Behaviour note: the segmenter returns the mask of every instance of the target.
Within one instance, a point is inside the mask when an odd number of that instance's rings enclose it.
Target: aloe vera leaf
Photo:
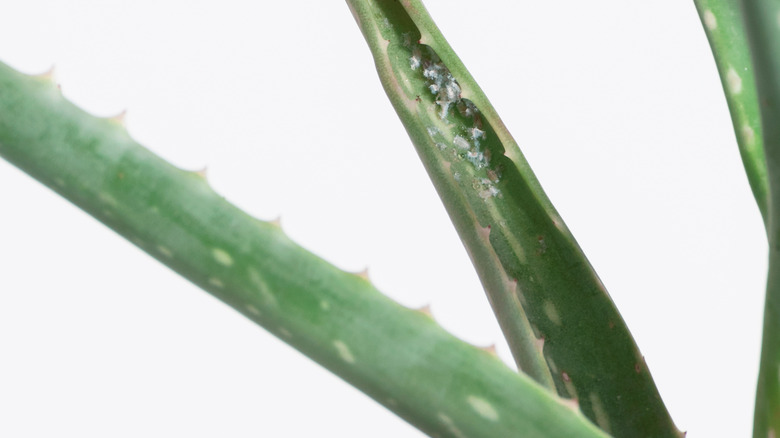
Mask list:
[[[695,4],[711,47],[728,105],[740,153],[751,189],[765,224],[768,222],[768,199],[769,193],[767,172],[757,94],[747,37],[739,5],[737,0],[695,0]]]
[[[541,188],[511,136],[473,79],[448,45],[419,1],[349,0],[349,4],[374,57],[382,85],[411,138],[475,266],[520,369],[548,387],[550,378],[560,395],[577,399],[585,414],[614,436],[629,436],[640,430],[649,436],[679,436],[633,340],[617,310],[581,250]]]
[[[755,404],[753,436],[757,438],[774,437],[780,432],[780,377],[778,373],[780,365],[780,250],[773,244],[770,248],[769,261],[769,268],[763,326],[763,334]]]
[[[0,156],[44,183],[194,283],[231,306],[372,397],[426,433],[448,437],[471,436],[503,437],[518,433],[528,436],[604,436],[595,426],[560,399],[549,394],[530,379],[512,372],[497,357],[450,336],[426,314],[400,306],[377,291],[364,277],[339,270],[296,245],[274,224],[255,220],[227,202],[210,188],[200,173],[179,170],[133,141],[122,126],[111,120],[91,117],[65,100],[50,79],[25,76],[0,63]]]
[[[522,307],[516,304],[517,297],[510,294],[497,294],[489,296],[493,308],[499,307],[505,311],[499,315],[499,322],[518,365],[524,372],[546,387],[554,389],[554,381],[542,353],[543,341],[533,335],[530,325]],[[394,10],[382,11],[386,4],[378,3],[350,2],[353,12],[371,48],[385,54],[384,42],[385,34],[375,39],[369,38],[369,33],[379,29],[366,29],[362,26],[373,26],[376,20],[387,20],[382,23],[385,27],[405,26],[399,30],[395,29],[390,37],[395,39],[396,45],[388,45],[387,49],[401,45],[402,49],[386,57],[374,57],[383,83],[402,87],[401,82],[395,83],[391,62],[396,62],[411,67],[409,58],[414,48],[404,46],[420,39],[419,34],[401,8],[399,14],[393,16]],[[489,290],[501,290],[515,287],[511,278],[506,277],[493,251],[483,243],[490,233],[490,228],[480,226],[469,210],[466,200],[456,191],[444,191],[436,184],[437,189],[449,211],[454,208],[463,214],[457,215],[450,214],[463,241],[473,240],[465,244],[472,259],[489,259],[493,263],[475,264],[481,280]],[[466,142],[470,135],[447,138],[437,125],[422,126],[414,117],[407,121],[416,125],[414,130],[407,129],[411,136],[422,135],[431,141],[441,140],[450,144],[454,141]],[[423,88],[412,94],[395,91],[387,93],[396,108],[405,104],[409,98],[430,103],[433,93]],[[449,163],[423,159],[427,172],[445,178],[448,173],[458,179],[457,172],[450,172]],[[487,183],[482,186],[482,193],[489,197],[494,195],[495,186],[485,172],[484,179]],[[371,14],[373,9],[377,15],[365,20],[362,14]],[[444,143],[436,142],[438,148],[443,151],[448,147]],[[475,155],[472,160],[484,159],[484,155]],[[461,232],[461,228],[470,228],[469,234]],[[426,55],[421,52],[414,56],[421,58]],[[422,58],[420,64],[415,70],[422,70]],[[456,152],[451,145],[450,152]],[[437,107],[440,112],[443,107]]]
[[[780,433],[780,356],[780,1],[740,1],[751,54],[759,103],[769,184],[768,216],[769,270],[765,305],[763,335],[754,420],[754,437],[772,437]]]

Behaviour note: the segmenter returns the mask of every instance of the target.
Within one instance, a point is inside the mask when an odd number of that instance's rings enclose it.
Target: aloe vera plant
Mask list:
[[[472,16],[465,32],[458,41],[453,41],[453,44],[470,65],[468,57],[479,53],[487,54],[482,62],[474,62],[475,67],[469,67],[499,108],[508,124],[512,123],[513,116],[520,120],[529,120],[528,127],[538,123],[538,119],[529,119],[534,114],[554,111],[556,120],[571,120],[581,118],[599,127],[593,130],[597,135],[593,135],[594,141],[586,141],[589,125],[577,125],[579,130],[585,130],[586,134],[576,133],[571,140],[553,141],[551,132],[554,136],[564,135],[567,127],[561,127],[559,123],[550,124],[546,129],[539,129],[538,137],[519,137],[524,150],[570,227],[574,230],[618,302],[641,345],[661,389],[673,413],[677,413],[682,408],[680,405],[691,403],[690,398],[681,398],[676,403],[671,402],[666,390],[673,386],[683,386],[685,397],[691,397],[691,393],[701,392],[706,395],[708,388],[712,387],[712,382],[717,381],[726,388],[733,384],[734,386],[751,388],[753,377],[752,352],[757,351],[758,321],[736,316],[741,314],[750,314],[751,303],[755,312],[760,307],[760,292],[751,297],[750,291],[759,291],[765,262],[754,261],[738,271],[745,272],[745,278],[739,277],[737,283],[732,283],[732,291],[738,287],[740,291],[740,306],[735,306],[730,298],[734,295],[725,292],[712,292],[719,290],[716,283],[724,283],[723,286],[727,291],[725,276],[711,275],[714,272],[712,266],[702,260],[706,253],[718,250],[720,254],[738,254],[738,257],[728,259],[726,265],[748,261],[755,251],[760,256],[761,251],[737,246],[745,244],[745,241],[754,242],[761,238],[759,221],[755,208],[745,201],[744,191],[737,193],[740,197],[732,203],[743,202],[744,208],[731,208],[744,213],[745,223],[752,221],[752,224],[738,227],[740,233],[730,234],[724,231],[734,227],[728,227],[722,222],[720,223],[721,231],[708,231],[724,237],[717,242],[700,240],[708,233],[698,228],[699,220],[695,228],[686,221],[678,218],[709,217],[712,222],[722,220],[714,206],[708,215],[695,210],[684,210],[687,206],[680,201],[665,204],[667,207],[657,209],[664,213],[654,216],[656,207],[648,207],[652,200],[626,199],[617,210],[610,210],[609,214],[602,213],[609,203],[596,204],[599,208],[593,208],[593,204],[600,202],[588,194],[601,188],[602,192],[615,188],[615,180],[621,181],[621,183],[636,191],[640,188],[646,193],[648,187],[624,169],[631,169],[631,173],[642,171],[644,167],[653,167],[649,165],[662,162],[668,169],[688,170],[691,167],[698,166],[698,171],[704,172],[706,169],[701,168],[714,165],[710,161],[716,150],[728,157],[728,160],[732,165],[730,179],[723,175],[728,174],[720,164],[714,166],[717,171],[702,179],[676,185],[676,195],[682,198],[715,196],[715,195],[702,195],[704,189],[699,188],[704,185],[708,191],[720,186],[720,190],[713,190],[721,196],[725,192],[736,191],[733,187],[744,187],[744,177],[738,174],[739,166],[736,159],[736,150],[732,147],[732,135],[726,128],[707,140],[702,133],[711,129],[710,125],[724,126],[729,128],[722,103],[722,97],[718,94],[716,75],[708,57],[707,48],[699,29],[691,29],[692,38],[691,46],[695,47],[703,65],[698,74],[690,76],[709,84],[708,87],[703,87],[702,100],[715,103],[707,105],[697,104],[696,98],[684,105],[695,105],[695,108],[702,111],[708,106],[720,106],[721,124],[711,123],[711,118],[696,119],[690,116],[691,111],[672,113],[661,124],[678,135],[669,135],[661,128],[657,134],[646,128],[632,126],[634,131],[643,128],[645,139],[635,139],[635,136],[627,137],[627,133],[632,131],[628,128],[624,132],[619,125],[641,117],[623,116],[621,111],[606,113],[605,108],[594,114],[583,109],[589,107],[587,104],[576,112],[577,117],[564,117],[567,111],[574,111],[566,106],[575,106],[566,92],[563,97],[557,97],[568,105],[551,105],[551,110],[538,103],[521,113],[514,112],[519,110],[523,102],[521,91],[530,94],[532,89],[540,85],[544,75],[529,70],[528,65],[540,66],[545,64],[540,61],[526,63],[511,70],[507,74],[496,74],[502,70],[501,65],[506,53],[512,53],[513,46],[494,48],[500,45],[492,42],[489,48],[485,47],[485,41],[500,41],[502,43],[512,44],[510,40],[523,41],[525,35],[527,41],[532,34],[504,36],[504,39],[490,33],[495,30],[488,26],[484,31],[485,35],[476,34],[477,24],[470,21],[478,21],[480,16],[478,14]],[[239,125],[251,124],[255,126],[251,133],[245,132],[246,136],[238,134],[226,126],[232,126],[229,121],[220,122],[219,127],[209,136],[225,148],[233,147],[238,142],[246,142],[245,138],[256,138],[249,149],[251,157],[232,161],[253,162],[247,172],[253,174],[269,174],[268,179],[257,180],[255,184],[248,184],[242,175],[240,184],[248,188],[243,196],[240,187],[229,195],[231,187],[227,184],[220,188],[220,178],[230,182],[230,175],[223,173],[220,177],[219,165],[212,164],[212,159],[202,161],[209,161],[212,184],[216,186],[218,192],[227,196],[229,199],[236,199],[237,203],[262,218],[271,218],[277,214],[274,210],[262,210],[268,202],[266,193],[271,192],[280,198],[296,199],[300,191],[314,193],[302,210],[307,212],[304,217],[315,219],[311,222],[317,224],[312,232],[322,238],[331,238],[331,241],[320,242],[299,230],[300,236],[296,235],[296,219],[292,203],[277,209],[284,213],[284,229],[295,238],[318,252],[325,252],[327,247],[345,247],[345,252],[351,253],[351,257],[341,260],[335,255],[338,264],[351,270],[358,270],[366,262],[371,262],[369,256],[360,256],[360,253],[369,253],[371,245],[383,248],[394,242],[373,241],[361,248],[346,247],[349,234],[358,235],[357,241],[369,239],[372,234],[385,234],[394,236],[391,240],[399,240],[397,236],[411,236],[398,246],[404,249],[402,258],[410,258],[412,260],[403,270],[383,272],[375,266],[380,263],[371,263],[373,269],[371,276],[374,282],[379,285],[383,292],[389,292],[389,290],[412,289],[407,296],[399,295],[396,297],[406,304],[417,307],[427,302],[414,294],[421,294],[426,289],[441,289],[448,302],[459,288],[468,290],[461,293],[477,295],[480,288],[471,276],[464,281],[457,277],[463,271],[464,254],[456,261],[451,261],[449,258],[443,258],[442,253],[463,252],[456,246],[444,250],[442,240],[434,236],[444,235],[451,240],[456,240],[447,226],[436,201],[418,166],[414,172],[400,170],[401,162],[413,162],[411,149],[402,138],[402,130],[396,124],[397,136],[385,139],[370,132],[388,129],[389,120],[394,120],[389,111],[382,117],[381,112],[383,107],[387,110],[386,104],[377,104],[376,113],[367,120],[360,123],[349,123],[350,117],[347,114],[352,114],[353,119],[361,113],[369,112],[368,88],[377,92],[371,96],[372,101],[378,102],[382,96],[376,87],[361,86],[359,81],[365,80],[369,85],[376,81],[367,56],[358,56],[356,53],[367,55],[355,31],[354,24],[350,24],[348,37],[335,43],[323,42],[323,48],[336,49],[344,56],[334,55],[333,52],[318,56],[322,51],[312,50],[313,53],[302,57],[301,64],[291,64],[298,55],[292,56],[290,48],[295,37],[287,36],[283,48],[269,43],[275,35],[269,34],[259,39],[270,46],[258,62],[257,71],[268,72],[268,63],[286,67],[279,70],[293,78],[286,87],[268,87],[272,80],[245,82],[250,88],[254,82],[260,97],[248,99],[245,93],[237,94],[234,102],[250,100],[252,103],[249,108],[257,112],[242,115],[241,112],[234,112],[232,117],[244,122]],[[335,66],[333,84],[342,84],[345,69],[356,72],[348,75],[347,84],[340,85],[355,91],[349,98],[342,93],[327,92],[336,87],[329,82],[322,83],[322,75],[327,72],[315,71],[313,65],[328,65],[328,60],[356,57],[354,67],[352,63]],[[592,96],[593,99],[604,98],[604,94],[611,89],[605,86],[609,80],[616,78],[607,71],[595,69],[598,74],[580,72],[586,80],[589,80],[589,87],[580,87],[586,96]],[[728,366],[721,364],[719,356],[717,367],[711,354],[717,348],[722,348],[722,340],[730,341],[731,348],[744,348],[745,352],[731,355],[729,359],[733,360],[745,359],[746,367],[729,372]],[[55,238],[52,236],[45,239],[46,245],[30,253],[31,238],[26,239],[24,244],[5,252],[4,256],[9,257],[4,266],[14,266],[15,269],[23,269],[18,261],[21,254],[36,254],[36,258],[50,251],[48,241]],[[704,421],[695,425],[691,419],[698,415],[712,417],[713,410],[725,409],[723,412],[731,412],[734,407],[729,405],[737,405],[732,396],[728,407],[715,407],[717,404],[708,405],[712,400],[701,400],[698,402],[710,408],[704,410],[706,414],[689,414],[691,416],[678,422],[684,428],[692,428],[691,436],[695,436],[695,431],[707,435]],[[186,133],[186,129],[171,129],[171,126],[164,126],[168,136],[172,131],[180,135],[193,135],[190,138],[168,137],[171,149],[167,152],[161,150],[162,153],[174,155],[174,149],[185,149],[182,144],[198,144],[199,138],[203,136],[199,129],[190,128],[194,133]],[[707,315],[695,315],[695,317],[688,314],[706,309],[714,316],[728,312],[737,322],[728,327],[716,327],[715,324],[707,324]],[[600,256],[599,249],[608,253],[620,253],[615,271],[627,271],[625,277],[613,274],[612,279],[600,268],[607,256]],[[453,5],[428,5],[438,21],[441,14],[445,24],[449,13],[461,17],[474,12],[456,8]],[[113,275],[107,275],[102,286],[95,286],[101,290],[99,299],[105,299],[106,292],[103,289],[120,287],[117,283],[124,283],[127,280],[120,272],[126,272],[126,266],[122,270],[116,270]],[[169,300],[160,293],[159,280],[154,283],[154,290],[148,301],[139,299],[139,303],[135,304],[137,311],[149,312],[149,308],[157,305],[148,304],[160,300]],[[91,272],[101,272],[109,267],[96,267],[95,264],[109,258],[99,249],[84,249],[79,251],[81,258],[92,254],[97,256],[90,259]],[[549,165],[540,164],[538,167],[532,157],[534,143],[544,145],[544,149],[552,149]],[[673,71],[675,80],[672,84],[680,84],[680,71],[671,68],[663,70],[663,63],[658,59],[658,64],[641,59],[632,65],[643,65],[645,61],[657,68],[654,71],[662,76],[665,74],[672,76]],[[65,297],[70,300],[75,292],[69,289],[75,289],[85,281],[85,273],[78,274],[78,281],[69,283],[76,286],[66,286],[67,283],[63,278],[57,282],[61,289],[67,289],[68,293],[56,293],[58,299]],[[290,111],[290,121],[280,121],[274,117],[284,111],[276,97],[278,92],[288,100],[296,102]],[[565,23],[576,33],[577,25],[588,22],[581,14],[585,11],[576,9],[569,10]],[[685,266],[686,275],[690,275],[686,281],[678,278],[675,263],[667,259],[669,253],[682,253],[681,261],[675,262]],[[642,158],[642,166],[632,165],[631,160],[621,162],[613,156],[630,153],[624,150],[630,148]],[[394,181],[390,190],[378,188],[386,185],[382,178],[377,178],[377,184],[361,197],[358,192],[366,186],[370,186],[370,179],[380,174],[385,178]],[[186,150],[173,160],[179,164],[193,169],[199,168],[205,163],[197,161],[187,162],[183,156],[192,155],[192,150]],[[28,196],[17,191],[3,191],[7,196],[14,196],[20,209],[28,208],[31,203]],[[165,321],[170,321],[170,311],[175,311],[177,315],[187,313],[188,306],[171,298],[169,311],[165,313]],[[403,286],[386,279],[390,276],[405,277],[401,272],[421,272],[416,278]],[[194,100],[200,100],[202,95],[213,91],[203,90],[202,87],[191,85],[185,94]],[[335,172],[345,172],[346,176],[339,187],[325,186],[329,177]],[[634,256],[636,248],[655,244],[665,259],[659,260],[659,256],[650,252]],[[312,397],[310,388],[297,388],[291,407],[300,404],[302,398]],[[687,29],[694,24],[697,17],[689,4],[687,9],[681,8],[687,20],[681,20]],[[578,65],[578,63],[587,66],[586,59],[575,50],[569,53],[567,65]],[[136,125],[133,117],[142,117],[143,110],[131,107],[130,125],[131,131],[140,141],[144,134],[132,132]],[[249,372],[253,379],[258,378],[257,373],[274,376],[273,379],[287,378],[277,374],[284,374],[281,370],[277,373],[266,372],[267,368],[254,367],[254,370]],[[564,41],[549,41],[550,44],[557,48],[578,43],[590,48],[597,45],[590,41],[591,44],[567,39]],[[553,171],[556,166],[565,169],[559,176],[560,186],[556,186],[553,177],[549,184],[543,175]],[[673,89],[647,87],[669,99],[681,99]],[[634,304],[638,308],[632,311],[630,301],[621,302],[617,291],[623,290],[636,296]],[[381,158],[375,161],[350,166],[350,163],[357,163],[358,155],[376,154]],[[469,309],[455,318],[463,320],[465,326],[473,326],[474,312]],[[388,230],[384,233],[373,225],[381,216],[388,216],[390,224]],[[657,168],[652,171],[654,182],[662,180],[659,174],[673,180],[682,181],[682,176],[670,176]],[[16,220],[25,222],[25,228],[50,228],[50,224],[34,227],[29,223],[29,215],[26,214],[16,219],[5,218],[10,221]],[[665,230],[660,234],[652,234],[659,222],[671,222],[673,230]],[[140,313],[145,316],[134,317],[126,322],[137,330],[140,322],[150,317],[148,313]],[[445,319],[441,323],[461,336],[474,336],[466,334],[466,332]],[[438,319],[443,319],[439,306],[447,305],[444,299],[434,299],[434,312]],[[671,356],[668,373],[663,371],[662,351],[669,355],[670,350],[675,353]],[[244,414],[252,419],[250,422],[256,426],[249,434],[264,426],[257,424],[259,417],[256,412],[247,412]],[[279,392],[281,394],[289,394],[290,386],[296,386],[300,373],[295,373],[295,377],[287,381],[284,391]],[[132,296],[152,287],[138,284],[123,296]],[[461,41],[471,42],[475,44],[474,52],[461,53]],[[613,141],[613,145],[594,153],[592,144]],[[376,425],[365,429],[356,429],[355,434],[378,434]],[[408,254],[423,251],[423,247],[432,242],[430,252],[426,252],[420,258],[412,258]],[[66,96],[68,89],[67,63],[64,73],[60,73],[60,81],[63,83]],[[341,149],[341,139],[351,138],[355,147],[351,149]],[[598,225],[602,227],[592,234],[580,229],[587,228],[586,225],[575,225],[578,219],[588,226],[595,227]],[[667,376],[673,373],[688,376],[682,380],[685,384],[673,383],[674,380]],[[268,363],[273,361],[264,354],[256,360],[264,367],[273,366]],[[680,122],[677,119],[685,118],[689,130],[674,130],[678,126],[673,124]],[[77,238],[69,245],[66,254],[73,254],[72,246],[80,246],[84,238]],[[652,338],[641,333],[656,332],[660,347],[653,347]],[[190,338],[199,340],[204,337],[214,336],[211,333],[214,328],[213,325],[200,335]],[[692,95],[693,80],[683,82],[686,95]],[[491,94],[491,82],[483,82],[483,75],[488,78],[495,76],[493,89],[500,92]],[[203,325],[203,319],[195,315],[191,329]],[[55,317],[61,313],[50,307],[44,307],[48,316]],[[183,72],[188,69],[169,69],[175,71],[174,79],[186,77]],[[416,204],[414,209],[399,210],[401,207],[391,205],[397,201],[399,206],[404,206],[414,202]],[[266,409],[272,409],[278,400],[280,394],[265,402],[269,404]],[[275,167],[283,166],[285,162],[293,164],[276,174],[271,174]],[[701,327],[706,327],[706,330],[690,326],[689,320],[703,321]],[[305,143],[316,145],[311,152],[304,152],[300,145]],[[527,128],[520,129],[523,124],[511,129],[515,135],[523,135]],[[341,432],[342,424],[348,421],[344,416],[334,422]],[[339,212],[358,205],[358,211],[342,215]],[[309,410],[316,410],[320,405],[328,404],[326,400],[333,400],[330,395]],[[609,154],[607,170],[598,158]],[[156,247],[156,256],[164,260],[167,253]],[[135,258],[132,263],[146,263],[145,259],[133,252]],[[584,165],[582,160],[589,155],[597,163]],[[632,208],[642,212],[640,215],[623,216]],[[327,29],[339,28],[339,21],[335,17]],[[196,119],[198,127],[215,115]],[[565,191],[575,191],[571,198],[564,198],[558,204]],[[223,313],[217,317],[227,319],[234,316],[221,308]],[[459,37],[441,24],[450,39]],[[601,41],[612,41],[612,34],[606,31]],[[231,370],[236,366],[235,362],[225,362],[225,370]],[[9,170],[0,175],[7,178],[18,177]],[[701,252],[696,253],[696,257],[688,254],[691,248],[701,248]],[[381,212],[379,215],[363,216],[371,209]],[[642,226],[638,216],[646,215],[647,226]],[[530,12],[536,12],[533,16],[538,17],[544,11],[523,11],[530,18]],[[501,14],[496,14],[489,19],[501,23]],[[580,212],[578,217],[575,206],[585,206],[585,213]],[[309,160],[316,164],[314,167],[302,170]],[[3,186],[24,186],[14,180]],[[6,230],[18,230],[21,226],[3,226]],[[346,49],[345,46],[354,42],[354,53]],[[297,90],[301,93],[298,98],[290,98],[290,95]],[[322,121],[312,121],[311,116],[319,114]],[[127,247],[118,243],[119,251],[130,251]],[[700,275],[691,275],[693,268],[700,268]],[[546,102],[547,99],[528,99],[528,102]],[[729,379],[725,383],[718,376],[729,374]],[[111,318],[120,318],[123,312],[112,313]],[[309,24],[315,23],[317,15],[312,13]],[[435,213],[420,213],[430,206]],[[756,277],[754,286],[744,279]],[[380,250],[375,256],[378,261],[385,251]],[[249,341],[237,348],[244,352]],[[344,113],[346,107],[357,109],[350,113]],[[673,196],[659,191],[657,197]],[[216,111],[225,111],[224,104],[214,109]],[[541,242],[535,242],[534,252],[540,248]],[[677,55],[681,61],[690,55],[684,51],[685,56]],[[675,234],[674,228],[683,228],[682,233]],[[706,300],[702,298],[702,290],[708,291]],[[487,343],[485,339],[474,339],[476,343]],[[631,14],[630,8],[616,11]],[[216,102],[227,98],[223,94],[218,96]],[[715,199],[722,205],[727,203],[722,198]],[[284,333],[277,327],[277,334],[284,338]],[[254,392],[265,392],[258,386],[257,391],[252,392],[252,399],[255,396]],[[331,216],[337,220],[330,223],[325,222]],[[542,56],[532,51],[520,53]],[[186,381],[179,381],[180,389],[185,386]],[[372,197],[382,199],[374,205]],[[669,281],[670,278],[678,280],[673,286]],[[41,392],[36,399],[45,398],[40,396],[51,391]],[[607,119],[608,123],[596,123],[598,120]],[[354,130],[360,133],[364,128],[367,132],[362,132],[362,135],[355,135]],[[322,185],[326,187],[321,193],[317,186]],[[589,186],[591,180],[596,180],[596,186]],[[176,284],[170,287],[178,289],[184,286]],[[154,330],[149,337],[160,336]],[[198,377],[198,386],[206,379]],[[723,425],[717,424],[717,430],[723,431]],[[248,316],[252,317],[250,310],[244,306]],[[181,299],[186,293],[177,294],[177,299]],[[262,122],[274,118],[270,125]],[[755,234],[751,235],[751,229],[759,228]],[[645,269],[637,270],[637,265],[644,265]],[[310,129],[302,130],[302,122]],[[403,223],[407,227],[403,231],[399,228]],[[236,328],[239,331],[247,327],[241,325]],[[343,349],[334,349],[336,353],[343,353]],[[61,228],[57,234],[68,233]],[[167,345],[170,345],[174,339],[168,338]],[[315,44],[307,38],[305,44]],[[752,344],[744,339],[756,339]],[[236,417],[228,413],[231,422]],[[345,16],[345,23],[350,19],[349,14]],[[654,115],[652,111],[645,113],[638,110],[640,113]],[[87,300],[90,306],[95,297]],[[2,306],[5,309],[11,309],[12,305]],[[754,268],[754,275],[746,273]],[[637,284],[637,277],[645,280]],[[670,87],[670,82],[663,83],[665,87]],[[707,159],[700,158],[706,151]],[[124,278],[121,282],[116,281],[116,277]],[[84,224],[88,228],[95,226],[93,224]],[[643,318],[647,328],[642,329]],[[560,371],[557,377],[564,381]],[[567,208],[565,199],[572,204]],[[12,287],[18,287],[13,281],[10,283]],[[671,162],[670,155],[678,160]],[[10,328],[6,328],[3,332],[10,333]],[[517,95],[512,92],[513,89],[519,90]],[[435,216],[438,221],[425,216]],[[628,312],[623,303],[628,302]],[[633,321],[638,321],[639,331]],[[665,378],[667,388],[664,388],[663,379]],[[604,114],[612,114],[612,120]],[[498,340],[500,334],[492,334]],[[343,6],[338,12],[344,14]],[[646,16],[638,17],[652,21]],[[204,279],[204,283],[209,283],[209,278]],[[136,362],[144,367],[145,362]],[[174,373],[172,371],[167,374],[168,378]],[[657,123],[653,124],[653,129],[657,129]],[[700,159],[692,165],[694,158]],[[513,16],[523,16],[523,14],[512,14]],[[382,189],[380,197],[376,192]],[[413,198],[413,196],[427,196],[427,197]],[[712,284],[703,282],[715,280]],[[105,318],[105,312],[98,311]],[[719,336],[717,330],[724,330]],[[36,231],[36,233],[43,233],[46,230]],[[213,306],[211,302],[202,304]],[[482,65],[487,65],[489,68],[481,68]],[[601,174],[595,175],[593,169]],[[499,348],[504,354],[507,350]],[[108,235],[104,232],[101,239]],[[641,21],[632,22],[632,26]],[[725,141],[717,137],[726,137]],[[670,215],[669,211],[674,211],[674,215]],[[41,216],[50,216],[50,212]],[[58,214],[57,221],[62,222]],[[631,242],[626,242],[631,235]],[[223,400],[218,404],[223,407]],[[336,415],[332,412],[326,416]],[[743,429],[748,426],[740,424]],[[244,434],[248,429],[242,428]],[[243,38],[237,38],[236,41],[241,41]],[[547,70],[547,74],[555,69]],[[698,121],[698,129],[694,129]],[[476,406],[484,406],[476,402]],[[7,273],[10,277],[14,272]],[[614,174],[608,172],[617,170]],[[685,300],[690,300],[687,306]],[[166,361],[171,359],[166,355]],[[689,382],[699,382],[698,385]],[[193,379],[198,375],[192,374]],[[503,68],[510,68],[503,64]],[[49,181],[56,185],[56,181]],[[663,275],[664,271],[670,275]],[[254,345],[249,349],[256,349]],[[441,105],[436,108],[440,111]],[[270,148],[267,143],[273,144]],[[305,184],[298,185],[299,181]],[[411,199],[420,199],[412,202]],[[551,87],[546,88],[547,93]],[[317,109],[322,104],[322,109]],[[637,35],[635,32],[629,35]],[[259,202],[256,198],[262,198]],[[622,240],[624,246],[620,246]],[[654,268],[646,268],[652,265]],[[290,201],[300,203],[301,201]],[[684,301],[678,305],[677,302]],[[720,145],[716,148],[713,145]]]

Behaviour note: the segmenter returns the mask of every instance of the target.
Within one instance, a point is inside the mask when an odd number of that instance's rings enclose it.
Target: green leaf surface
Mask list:
[[[365,278],[338,269],[296,245],[274,224],[256,220],[227,202],[212,190],[201,174],[177,169],[135,142],[117,120],[93,118],[65,100],[50,78],[25,76],[0,63],[0,155],[109,226],[142,249],[355,386],[429,435],[447,437],[543,437],[605,436],[574,409],[526,377],[513,372],[495,356],[452,337],[423,312],[408,309],[383,296]]]
[[[562,396],[576,399],[584,413],[606,431],[617,436],[634,436],[638,430],[646,436],[680,436],[665,408],[642,357],[611,299],[570,233],[541,188],[520,150],[480,89],[444,39],[419,1],[349,0],[353,12],[373,54],[381,82],[417,150],[477,270],[518,366],[541,384],[556,389]]]
[[[695,4],[713,53],[731,116],[734,130],[747,177],[763,219],[767,224],[769,187],[760,117],[758,99],[747,37],[738,0],[695,0]]]
[[[780,329],[780,0],[744,0],[740,2],[751,52],[759,103],[769,184],[769,193],[767,231],[769,242],[769,270],[765,308],[762,348],[756,399],[754,426],[754,437],[774,437],[780,433]]]

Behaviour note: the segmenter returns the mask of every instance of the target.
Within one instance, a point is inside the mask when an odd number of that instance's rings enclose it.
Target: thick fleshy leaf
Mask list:
[[[737,141],[749,183],[765,223],[769,220],[767,216],[769,189],[758,100],[747,38],[739,5],[737,0],[695,0],[696,7],[709,41],[717,67],[730,112]]]
[[[373,55],[381,82],[412,140],[476,268],[519,367],[543,385],[556,389],[562,396],[577,399],[584,413],[606,431],[617,436],[633,436],[638,430],[647,436],[680,436],[668,414],[643,359],[619,313],[580,248],[547,197],[502,121],[434,24],[419,0],[348,0]]]
[[[740,2],[751,52],[759,104],[769,185],[767,232],[769,243],[769,270],[764,319],[763,339],[758,382],[754,427],[754,437],[773,437],[780,434],[780,345],[780,0],[744,0]]]
[[[178,170],[134,141],[116,120],[93,118],[65,100],[51,79],[25,76],[0,63],[0,155],[109,226],[142,249],[355,386],[425,432],[436,436],[525,437],[594,437],[605,436],[581,414],[525,376],[516,374],[495,356],[450,336],[425,313],[408,309],[383,296],[364,277],[339,270],[292,242],[276,224],[255,220],[226,201],[211,189],[201,173]]]

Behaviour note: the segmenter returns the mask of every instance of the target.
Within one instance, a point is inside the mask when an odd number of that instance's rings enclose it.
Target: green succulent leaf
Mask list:
[[[177,169],[134,141],[118,121],[92,117],[65,100],[50,78],[25,76],[0,63],[0,155],[112,228],[146,252],[361,390],[427,434],[444,437],[604,437],[603,433],[563,400],[550,394],[530,379],[511,370],[495,356],[451,336],[423,312],[405,308],[379,293],[367,279],[338,269],[293,243],[276,224],[256,220],[232,205],[212,190],[202,174]]]
[[[474,264],[520,369],[564,397],[576,399],[585,414],[605,430],[617,436],[634,436],[639,429],[647,436],[679,436],[654,384],[643,359],[619,313],[577,243],[539,185],[523,155],[485,96],[438,30],[419,0],[348,0],[373,56],[383,87],[412,140]]]
[[[695,0],[695,4],[712,50],[728,105],[740,153],[753,194],[765,223],[768,222],[769,185],[764,148],[758,99],[747,37],[738,0]]]
[[[740,4],[751,53],[759,105],[769,185],[767,232],[769,243],[769,270],[764,317],[763,339],[758,382],[754,423],[754,437],[772,437],[780,433],[780,376],[778,372],[780,365],[780,0],[742,0]]]

